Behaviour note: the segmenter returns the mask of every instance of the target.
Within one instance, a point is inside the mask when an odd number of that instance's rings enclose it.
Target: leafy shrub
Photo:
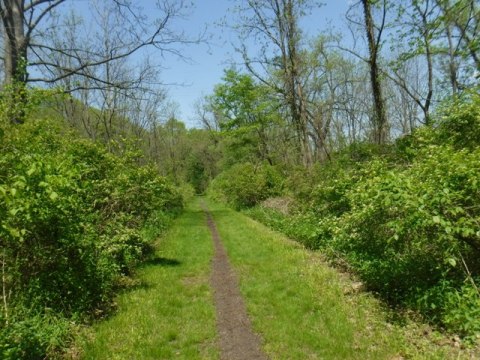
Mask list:
[[[177,186],[179,194],[180,194],[182,199],[183,199],[184,203],[186,203],[193,199],[197,192],[195,188],[192,184],[188,183],[182,183]]]
[[[254,206],[265,199],[279,194],[282,186],[282,178],[279,173],[274,167],[267,165],[256,166],[250,163],[236,164],[216,177],[212,182],[209,188],[209,196],[215,199],[226,202],[238,209]]]
[[[438,129],[435,133],[436,141],[442,143],[447,143],[452,145],[456,148],[462,149],[463,148],[474,149],[480,145],[480,97],[478,93],[472,92],[464,95],[463,97],[454,99],[443,105],[442,114],[437,121]]]
[[[113,155],[101,146],[79,138],[53,122],[36,120],[15,126],[2,124],[2,141],[0,147],[0,258],[5,270],[3,285],[8,295],[6,307],[2,305],[2,313],[0,335],[3,358],[44,358],[50,344],[49,325],[53,313],[59,318],[84,317],[100,307],[107,306],[112,297],[118,278],[131,274],[136,264],[149,253],[155,232],[150,227],[165,228],[162,222],[180,211],[183,205],[182,197],[166,179],[159,176],[153,167],[136,165],[136,154],[125,152],[121,158]],[[150,238],[146,238],[147,231],[141,230],[148,225]],[[62,329],[68,331],[67,327],[55,326],[51,329]],[[34,336],[31,329],[37,329]]]
[[[7,360],[30,359],[43,359],[48,355],[52,355],[66,346],[68,339],[68,333],[72,331],[73,324],[63,317],[50,314],[27,314],[20,312],[10,319],[10,325],[4,327],[0,333],[0,354],[1,358]]]
[[[169,212],[161,209],[157,209],[151,214],[145,223],[141,230],[142,237],[149,245],[155,240],[171,225],[172,221],[178,214],[174,212]]]
[[[475,338],[471,335],[480,333],[480,321],[478,320],[480,317],[480,297],[479,290],[473,280],[472,283],[468,282],[462,285],[460,288],[454,287],[445,292],[443,297],[445,300],[442,310],[441,319],[444,324],[450,328],[455,329],[462,335],[468,338]],[[476,283],[479,283],[478,278]]]
[[[313,248],[320,248],[332,256],[340,256],[363,280],[367,286],[392,304],[417,310],[429,320],[467,337],[480,333],[480,294],[477,287],[480,271],[478,260],[480,253],[480,135],[480,95],[471,95],[448,107],[439,115],[434,127],[419,129],[411,136],[401,139],[393,146],[381,152],[362,146],[360,153],[350,156],[345,152],[359,150],[352,148],[336,155],[336,160],[311,171],[312,178],[303,182],[314,182],[314,186],[301,186],[301,192],[291,191],[297,196],[299,212],[288,217],[268,209],[254,208],[249,214]],[[296,184],[300,173],[294,173],[289,183]]]
[[[318,215],[329,214],[328,233],[333,234],[329,245],[344,256],[370,289],[379,293],[385,298],[395,304],[405,305],[420,310],[431,319],[440,322],[455,331],[461,331],[457,323],[450,321],[443,314],[456,313],[455,309],[463,305],[445,301],[448,297],[459,292],[464,279],[469,276],[460,265],[463,260],[470,271],[478,272],[477,258],[479,253],[478,235],[480,192],[479,182],[480,174],[480,151],[457,150],[450,146],[428,145],[418,153],[415,161],[409,167],[394,167],[385,160],[377,159],[366,164],[349,185],[343,197],[326,199],[321,191],[320,202],[327,201],[336,203],[344,208],[344,204],[348,204],[349,210],[337,212],[338,207],[328,202]],[[448,279],[453,284],[449,292],[429,291]],[[419,302],[420,298],[429,303],[428,309]],[[344,183],[340,180],[340,189],[344,189]],[[314,191],[312,197],[318,193]]]
[[[312,212],[301,212],[294,215],[288,216],[275,210],[258,205],[252,208],[244,210],[247,215],[278,231],[283,233],[291,238],[300,241],[306,248],[313,249],[325,248],[327,240],[330,236],[325,232],[329,230],[325,227],[322,227],[317,217]]]

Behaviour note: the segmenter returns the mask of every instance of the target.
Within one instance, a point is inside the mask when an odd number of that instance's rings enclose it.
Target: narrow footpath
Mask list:
[[[227,254],[225,250],[213,219],[205,204],[202,202],[202,207],[206,213],[208,226],[211,232],[215,250],[215,254],[213,259],[212,278],[212,286],[214,293],[214,297],[217,319],[217,327],[219,338],[219,342],[222,360],[262,360],[267,358],[261,350],[259,336],[253,333],[250,321],[247,314],[244,302],[240,293],[236,276],[230,266]]]

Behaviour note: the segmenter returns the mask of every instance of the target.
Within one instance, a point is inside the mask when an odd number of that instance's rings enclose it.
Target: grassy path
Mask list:
[[[222,359],[233,360],[268,360],[261,348],[261,340],[259,336],[253,332],[243,299],[239,289],[237,277],[230,265],[228,257],[218,232],[214,221],[206,206],[202,204],[207,216],[207,222],[211,232],[215,250],[214,257],[212,263],[212,287],[214,291],[214,300],[216,309],[217,321],[218,342]]]
[[[364,294],[345,294],[346,279],[323,264],[320,255],[305,250],[297,244],[238,213],[207,201],[208,207],[216,224],[232,266],[237,274],[241,290],[254,330],[261,335],[263,351],[272,359],[397,359],[410,358],[441,359],[450,357],[433,348],[417,341],[412,345],[401,328],[387,324],[384,314],[375,300]],[[83,341],[84,359],[219,359],[215,313],[210,280],[213,252],[211,236],[207,227],[205,214],[200,210],[198,198],[177,221],[165,238],[161,239],[156,259],[139,270],[140,286],[121,295],[118,300],[118,313],[95,326],[91,339]]]
[[[345,288],[349,287],[349,281],[324,264],[320,254],[307,251],[296,243],[252,220],[238,213],[217,204],[209,203],[209,207],[231,262],[239,277],[240,287],[255,331],[262,335],[264,351],[273,359],[402,359],[406,358],[425,359],[440,359],[451,358],[439,348],[431,346],[417,339],[412,343],[404,329],[398,328],[387,323],[385,314],[375,300],[366,294],[345,294]]]
[[[215,314],[210,286],[210,261],[213,254],[213,248],[209,231],[205,223],[205,215],[197,204],[192,204],[175,223],[165,238],[161,239],[155,260],[144,266],[139,272],[140,286],[121,295],[118,300],[118,313],[95,326],[92,339],[83,343],[84,359],[219,359],[216,343]]]

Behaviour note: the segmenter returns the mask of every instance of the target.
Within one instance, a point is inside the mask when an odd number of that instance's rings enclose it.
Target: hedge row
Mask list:
[[[2,124],[0,134],[0,257],[2,272],[2,310],[0,316],[0,357],[6,359],[41,358],[62,345],[72,325],[81,321],[92,314],[102,312],[110,302],[120,278],[130,274],[137,263],[148,254],[152,238],[167,224],[169,218],[182,209],[182,198],[170,183],[158,175],[153,167],[136,165],[137,153],[125,150],[121,157],[113,155],[101,146],[79,137],[51,121],[36,120],[19,125]]]

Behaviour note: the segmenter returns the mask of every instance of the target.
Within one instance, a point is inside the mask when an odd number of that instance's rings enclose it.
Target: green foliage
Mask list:
[[[480,323],[478,319],[480,318],[480,295],[479,290],[474,283],[467,282],[459,288],[454,286],[439,297],[444,299],[444,311],[442,315],[442,320],[449,328],[456,329],[463,335],[473,338],[472,334],[480,334]],[[475,283],[479,284],[479,278]]]
[[[239,73],[235,70],[231,69],[225,71],[223,82],[217,85],[212,96],[208,99],[212,112],[216,114],[219,126],[223,136],[225,162],[230,165],[242,162],[251,162],[258,159],[272,163],[272,159],[276,154],[275,146],[271,139],[271,128],[282,121],[278,111],[280,105],[277,98],[269,87],[256,83],[252,76]]]
[[[188,173],[187,175],[195,193],[200,194],[204,193],[204,192],[208,186],[208,182],[212,179],[210,179],[203,162],[198,156],[194,155],[190,157],[188,165]]]
[[[310,249],[318,249],[325,244],[325,239],[329,237],[328,228],[322,225],[322,220],[318,220],[317,216],[310,212],[301,212],[291,216],[287,216],[275,210],[258,205],[254,207],[244,210],[247,215],[269,226],[274,229],[283,233],[289,237],[298,240],[306,247]]]
[[[444,142],[452,144],[456,148],[460,149],[463,148],[474,149],[480,145],[480,96],[476,93],[466,93],[463,97],[455,99],[446,103],[443,110],[443,116],[438,120],[439,127],[438,132],[435,134],[439,142]]]
[[[417,297],[419,293],[436,284],[441,278],[461,276],[459,269],[453,268],[447,259],[457,259],[461,254],[468,258],[473,258],[480,248],[476,247],[479,213],[474,204],[479,202],[480,187],[478,187],[480,152],[457,151],[447,146],[428,146],[410,167],[390,169],[386,161],[375,160],[363,169],[363,178],[347,194],[347,200],[350,204],[351,210],[337,218],[336,229],[336,247],[346,254],[375,290],[383,293],[386,297],[395,302],[411,301],[410,297]]]
[[[309,247],[322,249],[339,261],[347,260],[348,266],[361,277],[369,289],[379,294],[392,304],[417,310],[428,319],[464,336],[471,337],[480,332],[480,294],[477,287],[480,271],[478,260],[480,253],[480,138],[479,95],[472,95],[445,108],[435,127],[419,129],[413,136],[402,139],[392,148],[386,148],[381,152],[364,146],[358,147],[348,149],[337,155],[334,162],[309,171],[309,179],[300,171],[293,173],[287,183],[297,199],[297,212],[288,217],[268,209],[256,208],[250,211],[251,215],[297,239]]]
[[[0,95],[0,134],[5,127],[12,123],[20,123],[30,116],[33,112],[38,110],[38,106],[46,97],[61,96],[54,90],[32,89],[28,89],[23,82],[3,85]]]
[[[80,138],[51,121],[36,120],[15,126],[3,122],[0,150],[0,232],[1,258],[5,271],[4,282],[7,306],[2,306],[0,344],[1,358],[42,358],[55,346],[51,345],[55,330],[64,334],[69,328],[62,325],[62,318],[83,318],[97,309],[108,306],[119,279],[132,273],[136,265],[149,253],[151,240],[183,206],[181,194],[151,166],[137,167],[138,152],[125,149],[122,158],[113,155],[101,146]],[[50,327],[53,312],[60,320]]]
[[[211,180],[217,173],[217,164],[221,154],[217,144],[219,134],[211,133],[208,130],[190,129],[188,133],[188,137],[191,147],[188,157],[185,161],[186,167],[186,181],[192,185],[196,194],[204,194]]]
[[[214,94],[211,99],[213,110],[222,116],[220,124],[222,130],[236,130],[247,127],[257,128],[273,120],[274,112],[272,111],[275,105],[273,98],[270,98],[269,89],[263,86],[256,84],[252,76],[245,74],[241,74],[231,69],[225,71],[224,82],[216,86]]]
[[[185,205],[193,199],[196,193],[196,188],[190,183],[183,183],[178,185],[177,186],[177,190],[181,196],[183,200],[183,204]]]
[[[250,163],[241,163],[233,166],[229,169],[225,171],[212,181],[209,188],[209,196],[217,200],[224,201],[230,204],[236,208],[243,208],[253,206],[265,199],[279,194],[282,187],[282,178],[278,171],[273,166],[267,165],[254,165]]]
[[[7,326],[0,331],[0,350],[1,358],[7,360],[30,359],[44,359],[46,354],[62,348],[66,346],[69,339],[67,335],[74,327],[73,323],[62,317],[49,314],[17,314],[11,320],[11,325]]]

